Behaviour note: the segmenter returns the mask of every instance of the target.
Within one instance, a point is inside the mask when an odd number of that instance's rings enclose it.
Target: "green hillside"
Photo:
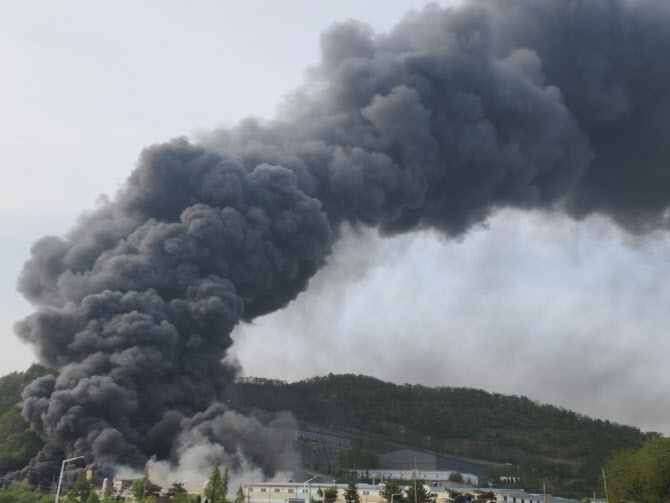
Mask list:
[[[32,365],[26,372],[14,372],[0,378],[0,473],[21,468],[40,450],[43,444],[39,438],[30,428],[23,418],[17,405],[21,399],[21,392],[25,386],[38,377],[48,374],[49,370],[39,365]]]
[[[520,396],[507,396],[473,389],[414,385],[397,385],[366,376],[332,374],[289,384],[281,381],[252,378],[243,379],[230,394],[231,404],[240,408],[258,408],[270,411],[290,410],[299,421],[352,437],[360,446],[379,453],[403,445],[445,454],[489,460],[505,465],[491,470],[494,480],[501,475],[521,475],[521,486],[528,490],[540,490],[543,482],[560,494],[585,496],[601,489],[602,481],[597,476],[604,460],[622,449],[641,447],[651,435],[632,427],[594,419],[557,407],[536,402]]]
[[[636,428],[590,418],[561,408],[532,401],[524,397],[495,394],[473,389],[414,385],[396,385],[365,376],[331,374],[294,383],[256,378],[243,379],[226,391],[229,406],[244,411],[290,411],[304,427],[347,436],[353,439],[353,449],[339,452],[341,468],[374,467],[378,454],[404,447],[433,451],[441,454],[474,458],[491,462],[490,473],[496,486],[505,486],[499,476],[517,476],[522,480],[515,486],[531,491],[540,491],[544,482],[553,494],[580,497],[602,493],[602,479],[598,476],[605,461],[620,450],[642,447],[654,434],[642,432]],[[42,447],[42,442],[28,427],[17,406],[22,389],[34,379],[51,371],[34,364],[28,371],[10,374],[0,379],[0,473],[22,467]]]

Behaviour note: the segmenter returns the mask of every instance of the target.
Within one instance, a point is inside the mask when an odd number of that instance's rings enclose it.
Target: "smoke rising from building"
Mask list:
[[[182,138],[148,148],[118,195],[82,217],[67,237],[46,237],[36,243],[19,281],[20,292],[36,306],[36,312],[15,326],[18,336],[34,345],[43,363],[60,370],[59,376],[37,379],[24,393],[23,415],[48,445],[21,475],[52,473],[59,450],[71,455],[87,455],[87,464],[141,466],[151,457],[174,461],[192,431],[255,462],[257,445],[240,431],[255,427],[215,402],[237,371],[221,362],[232,342],[229,334],[237,323],[282,308],[299,294],[327,257],[343,222],[373,227],[390,234],[431,227],[457,237],[501,207],[561,211],[578,218],[595,212],[610,216],[630,232],[639,233],[666,226],[669,146],[663,135],[670,118],[670,74],[664,57],[670,47],[670,8],[662,3],[616,0],[594,3],[545,0],[473,0],[455,9],[430,8],[409,15],[388,34],[376,35],[363,25],[351,21],[333,27],[321,38],[322,58],[305,87],[296,92],[273,122],[246,120],[234,128],[213,132],[196,145]],[[281,429],[267,466],[258,461],[266,476],[291,467],[286,429]]]

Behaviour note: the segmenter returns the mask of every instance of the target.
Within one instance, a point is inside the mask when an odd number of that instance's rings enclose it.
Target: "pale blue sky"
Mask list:
[[[236,330],[233,351],[246,373],[290,380],[331,372],[366,373],[391,381],[474,387],[530,397],[597,416],[670,433],[667,363],[670,290],[665,281],[670,268],[670,241],[663,235],[634,240],[600,218],[577,223],[555,216],[504,212],[457,243],[428,233],[381,240],[370,232],[347,232],[326,269],[317,275],[308,291],[287,309]],[[0,54],[4,76],[0,81],[0,148],[4,155],[4,180],[0,187],[0,289],[3,301],[0,307],[0,374],[25,369],[33,359],[31,349],[16,341],[11,326],[31,309],[15,291],[15,282],[32,242],[44,234],[63,234],[81,212],[92,207],[100,194],[112,195],[131,170],[141,147],[179,135],[190,135],[252,115],[270,118],[284,95],[302,82],[305,68],[317,60],[319,33],[333,22],[353,18],[369,22],[379,31],[390,28],[408,8],[422,6],[426,1],[326,1],[156,2],[13,2],[0,5]]]

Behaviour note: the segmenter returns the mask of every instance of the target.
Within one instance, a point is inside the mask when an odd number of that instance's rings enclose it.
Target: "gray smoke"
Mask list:
[[[432,227],[456,237],[504,206],[565,212],[577,219],[594,212],[609,216],[633,233],[666,226],[670,184],[670,146],[664,128],[670,121],[670,68],[665,61],[670,47],[670,3],[648,1],[473,0],[455,9],[432,7],[409,15],[387,35],[374,35],[368,27],[355,22],[339,23],[322,36],[322,57],[305,87],[297,91],[274,121],[245,120],[234,128],[213,132],[196,145],[183,138],[145,149],[138,165],[116,197],[82,218],[66,237],[47,237],[37,242],[21,276],[18,288],[38,309],[15,327],[19,337],[35,345],[42,361],[60,370],[59,376],[39,379],[25,390],[23,414],[48,445],[70,455],[86,454],[88,463],[141,465],[150,457],[174,459],[177,446],[193,428],[210,440],[230,445],[254,458],[254,449],[233,423],[216,419],[226,413],[216,401],[237,370],[221,363],[231,343],[230,332],[237,323],[284,307],[300,293],[328,255],[343,222],[379,228],[385,234]],[[266,474],[285,467],[287,441],[272,442]]]
[[[293,443],[296,437],[296,422],[288,413],[280,414],[268,424],[264,425],[254,418],[249,418],[229,410],[220,404],[215,404],[202,413],[198,413],[181,425],[181,432],[174,445],[174,458],[182,460],[185,452],[195,448],[201,450],[203,445],[215,445],[221,451],[203,459],[205,468],[213,465],[217,458],[222,464],[234,470],[246,463],[261,469],[264,474],[274,474],[279,467],[294,473],[299,473],[299,466],[294,464],[296,460],[293,449]]]

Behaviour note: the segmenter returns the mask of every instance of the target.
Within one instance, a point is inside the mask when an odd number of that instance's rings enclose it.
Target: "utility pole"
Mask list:
[[[606,497],[606,503],[608,503],[608,494],[606,482],[606,478],[604,470],[604,469],[601,465],[601,468],[603,479],[605,491]]]
[[[149,479],[148,466],[148,461],[146,465],[145,463],[144,479],[143,486],[143,500],[146,499],[146,486]]]
[[[414,496],[415,502],[413,503],[417,503],[417,487],[416,482],[417,472],[418,472],[416,459],[415,457],[415,461],[414,480]]]
[[[71,458],[67,459],[62,462],[62,466],[60,474],[58,486],[55,499],[55,503],[58,503],[59,499],[59,495],[62,481],[63,473],[65,464],[68,462],[84,458],[84,456],[78,456],[80,457]]]
[[[312,481],[318,477],[316,476],[313,477],[303,483],[303,495],[305,492],[305,487],[309,482],[309,487],[308,494],[307,503],[311,503],[311,481]]]
[[[546,484],[547,483],[543,482],[543,495],[544,503],[548,503],[546,501]]]

